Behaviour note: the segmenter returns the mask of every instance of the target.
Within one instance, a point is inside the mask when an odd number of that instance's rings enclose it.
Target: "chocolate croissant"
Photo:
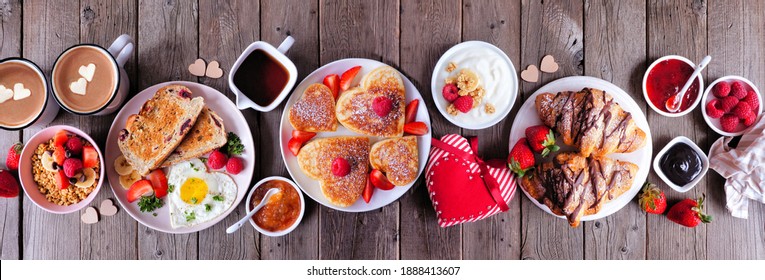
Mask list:
[[[631,114],[625,111],[613,99],[611,95],[601,90],[585,88],[578,92],[567,91],[555,94],[549,93],[540,94],[536,98],[536,109],[544,124],[550,127],[559,133],[565,144],[576,147],[584,157],[594,156],[601,157],[611,153],[629,153],[641,148],[645,143],[645,132],[636,126]]]
[[[586,158],[575,153],[559,153],[553,161],[537,165],[535,169],[521,179],[521,187],[532,197],[541,203],[547,205],[555,215],[565,215],[571,227],[577,227],[582,216],[598,213],[605,203],[616,198],[629,189],[638,170],[638,166],[632,163],[615,160],[606,157],[600,158]]]

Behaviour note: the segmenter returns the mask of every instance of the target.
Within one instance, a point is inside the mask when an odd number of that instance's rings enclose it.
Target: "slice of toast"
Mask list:
[[[194,125],[204,105],[204,99],[200,97],[191,98],[191,91],[186,87],[178,85],[169,85],[158,90],[153,97],[145,102],[138,113],[130,117],[124,129],[119,132],[118,145],[125,158],[141,176],[148,174],[152,170],[158,168],[182,141]]]
[[[212,151],[221,147],[227,143],[227,136],[224,124],[221,118],[209,107],[205,106],[199,115],[195,124],[191,130],[175,150],[165,160],[160,167],[167,167],[193,158],[197,158]]]

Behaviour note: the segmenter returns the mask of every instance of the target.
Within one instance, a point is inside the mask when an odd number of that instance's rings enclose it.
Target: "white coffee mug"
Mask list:
[[[66,50],[60,55],[54,64],[51,74],[51,84],[55,83],[56,79],[56,68],[60,59],[73,49],[83,47],[90,47],[101,52],[112,61],[112,70],[116,79],[116,86],[109,99],[104,105],[94,110],[88,111],[79,111],[69,107],[63,102],[59,96],[55,86],[51,86],[54,98],[65,110],[78,115],[107,115],[113,113],[119,109],[128,94],[130,86],[128,75],[124,69],[124,65],[133,55],[134,46],[132,38],[126,34],[122,34],[114,41],[107,50],[102,47],[94,44],[80,44],[73,46]]]
[[[19,125],[9,126],[0,124],[0,128],[6,130],[19,130],[30,127],[33,128],[42,128],[54,120],[59,110],[59,106],[53,99],[51,91],[49,90],[48,81],[42,71],[36,64],[29,60],[18,57],[10,57],[0,61],[0,64],[14,62],[23,64],[34,70],[42,82],[45,96],[43,105],[40,111],[33,116],[29,121]]]
[[[241,110],[248,108],[252,108],[258,111],[265,112],[269,112],[278,106],[286,97],[291,91],[296,82],[298,73],[295,65],[285,54],[294,43],[294,38],[289,36],[282,42],[277,49],[268,43],[261,41],[254,42],[248,46],[238,58],[229,72],[228,80],[229,88],[236,94],[236,105]],[[234,77],[244,60],[254,51],[260,49],[272,57],[286,69],[289,77],[285,86],[282,90],[272,102],[265,106],[259,105],[246,96],[234,83]]]

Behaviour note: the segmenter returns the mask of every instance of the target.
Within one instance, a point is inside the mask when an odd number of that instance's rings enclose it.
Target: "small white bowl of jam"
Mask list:
[[[268,236],[282,236],[288,234],[296,228],[302,219],[305,211],[305,202],[301,191],[292,181],[286,178],[278,176],[271,176],[263,179],[256,184],[249,193],[247,198],[246,211],[248,212],[261,201],[266,192],[273,188],[280,189],[280,192],[272,195],[267,204],[257,212],[249,221],[252,226],[259,232]]]
[[[654,170],[657,174],[668,186],[677,191],[683,193],[689,191],[699,183],[709,169],[709,161],[705,153],[690,139],[682,135],[671,140],[656,156],[653,163]]]
[[[642,86],[644,97],[649,106],[656,112],[664,116],[671,117],[678,117],[683,116],[691,112],[700,102],[702,94],[704,90],[704,82],[701,75],[698,75],[696,79],[684,96],[680,107],[680,111],[676,113],[669,112],[665,105],[666,101],[673,95],[681,89],[694,71],[695,64],[685,57],[674,55],[668,55],[660,58],[653,62],[647,69],[643,77]]]

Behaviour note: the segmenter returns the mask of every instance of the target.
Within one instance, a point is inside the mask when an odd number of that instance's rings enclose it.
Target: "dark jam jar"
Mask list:
[[[670,58],[661,61],[655,64],[648,74],[646,81],[646,90],[649,100],[655,107],[664,112],[670,113],[665,106],[666,101],[673,95],[680,91],[692,74],[694,70],[693,66],[681,60]],[[683,98],[679,112],[687,111],[694,103],[698,97],[699,93],[700,83],[697,78],[689,88]]]
[[[684,186],[691,182],[699,176],[703,168],[703,163],[700,155],[692,147],[687,144],[681,142],[671,146],[661,158],[659,163],[661,169],[664,174],[670,181],[678,186]]]

